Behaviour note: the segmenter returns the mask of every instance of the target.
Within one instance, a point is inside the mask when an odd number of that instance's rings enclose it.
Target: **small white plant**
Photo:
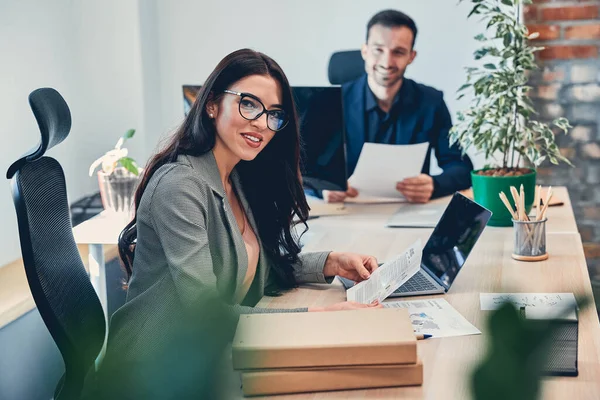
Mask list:
[[[118,166],[122,166],[128,171],[137,176],[139,175],[139,169],[136,162],[132,158],[128,157],[128,150],[122,147],[126,140],[131,139],[135,133],[135,129],[129,129],[118,141],[115,148],[107,152],[101,157],[94,161],[89,168],[89,176],[91,177],[98,166],[102,165],[102,171],[106,174],[110,175]]]

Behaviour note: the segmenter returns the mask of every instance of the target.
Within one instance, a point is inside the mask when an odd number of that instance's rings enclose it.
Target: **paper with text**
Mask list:
[[[369,279],[359,283],[348,289],[346,293],[348,301],[353,301],[365,304],[369,304],[376,300],[382,301],[414,275],[420,268],[422,253],[422,244],[420,239],[395,258],[385,263],[372,273]]]
[[[469,322],[455,309],[444,299],[429,299],[425,300],[399,301],[382,303],[385,308],[407,308],[415,333],[432,335],[434,338],[439,337],[462,336],[467,335],[482,334],[479,330]]]
[[[349,180],[350,185],[358,190],[359,194],[378,197],[405,198],[402,194],[396,190],[396,184],[406,178],[413,177],[420,175],[428,148],[430,143],[425,143],[406,145],[396,145],[373,143],[364,143],[355,169]]]
[[[481,310],[487,311],[499,308],[504,302],[510,302],[514,304],[516,308],[527,307],[535,307],[539,306],[548,307],[559,307],[564,308],[578,305],[577,304],[573,293],[480,293],[480,302]]]

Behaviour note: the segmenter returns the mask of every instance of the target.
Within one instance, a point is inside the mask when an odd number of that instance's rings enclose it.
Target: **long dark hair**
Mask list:
[[[300,160],[300,144],[297,115],[289,82],[281,68],[273,59],[261,53],[248,49],[242,49],[229,54],[217,66],[207,79],[185,119],[164,148],[150,159],[146,167],[135,195],[135,216],[119,236],[119,253],[129,281],[131,277],[137,236],[137,212],[142,196],[152,176],[161,166],[175,161],[179,155],[197,156],[212,150],[215,144],[216,130],[206,111],[207,101],[219,101],[224,91],[243,78],[253,75],[269,76],[279,82],[282,92],[283,107],[290,117],[289,122],[283,130],[277,132],[267,146],[251,161],[241,161],[236,168],[240,176],[242,187],[256,222],[260,239],[270,261],[279,287],[288,288],[296,286],[292,265],[298,261],[299,248],[297,237],[292,231],[291,226],[295,215],[306,226],[309,208],[302,187],[299,164]]]

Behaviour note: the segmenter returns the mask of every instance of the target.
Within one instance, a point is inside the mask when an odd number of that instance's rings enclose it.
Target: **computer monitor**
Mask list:
[[[302,144],[302,160],[301,171],[305,188],[317,191],[326,190],[347,190],[347,185],[345,133],[341,89],[340,87],[306,87],[296,86],[292,88],[299,116],[299,126]]]
[[[182,88],[183,97],[184,113],[187,116],[202,86],[198,85],[183,85]]]
[[[303,179],[303,184],[309,193],[324,190],[347,190],[345,138],[345,134],[341,91],[341,87],[319,87],[295,86],[292,90],[299,117],[299,128],[301,139],[301,172]],[[183,85],[184,114],[187,115],[201,87],[197,85]]]

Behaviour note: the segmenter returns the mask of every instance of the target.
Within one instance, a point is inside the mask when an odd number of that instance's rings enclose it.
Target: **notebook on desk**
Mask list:
[[[403,285],[388,297],[399,297],[443,293],[447,292],[453,283],[492,215],[490,211],[457,192],[447,206],[424,248],[422,257],[420,270]],[[344,278],[340,278],[346,290],[353,286],[354,282]]]
[[[566,313],[566,308],[556,307],[521,307],[520,312],[522,317],[531,320],[553,320],[555,330],[550,339],[547,354],[546,363],[542,373],[547,376],[578,376],[578,314],[575,308]]]

